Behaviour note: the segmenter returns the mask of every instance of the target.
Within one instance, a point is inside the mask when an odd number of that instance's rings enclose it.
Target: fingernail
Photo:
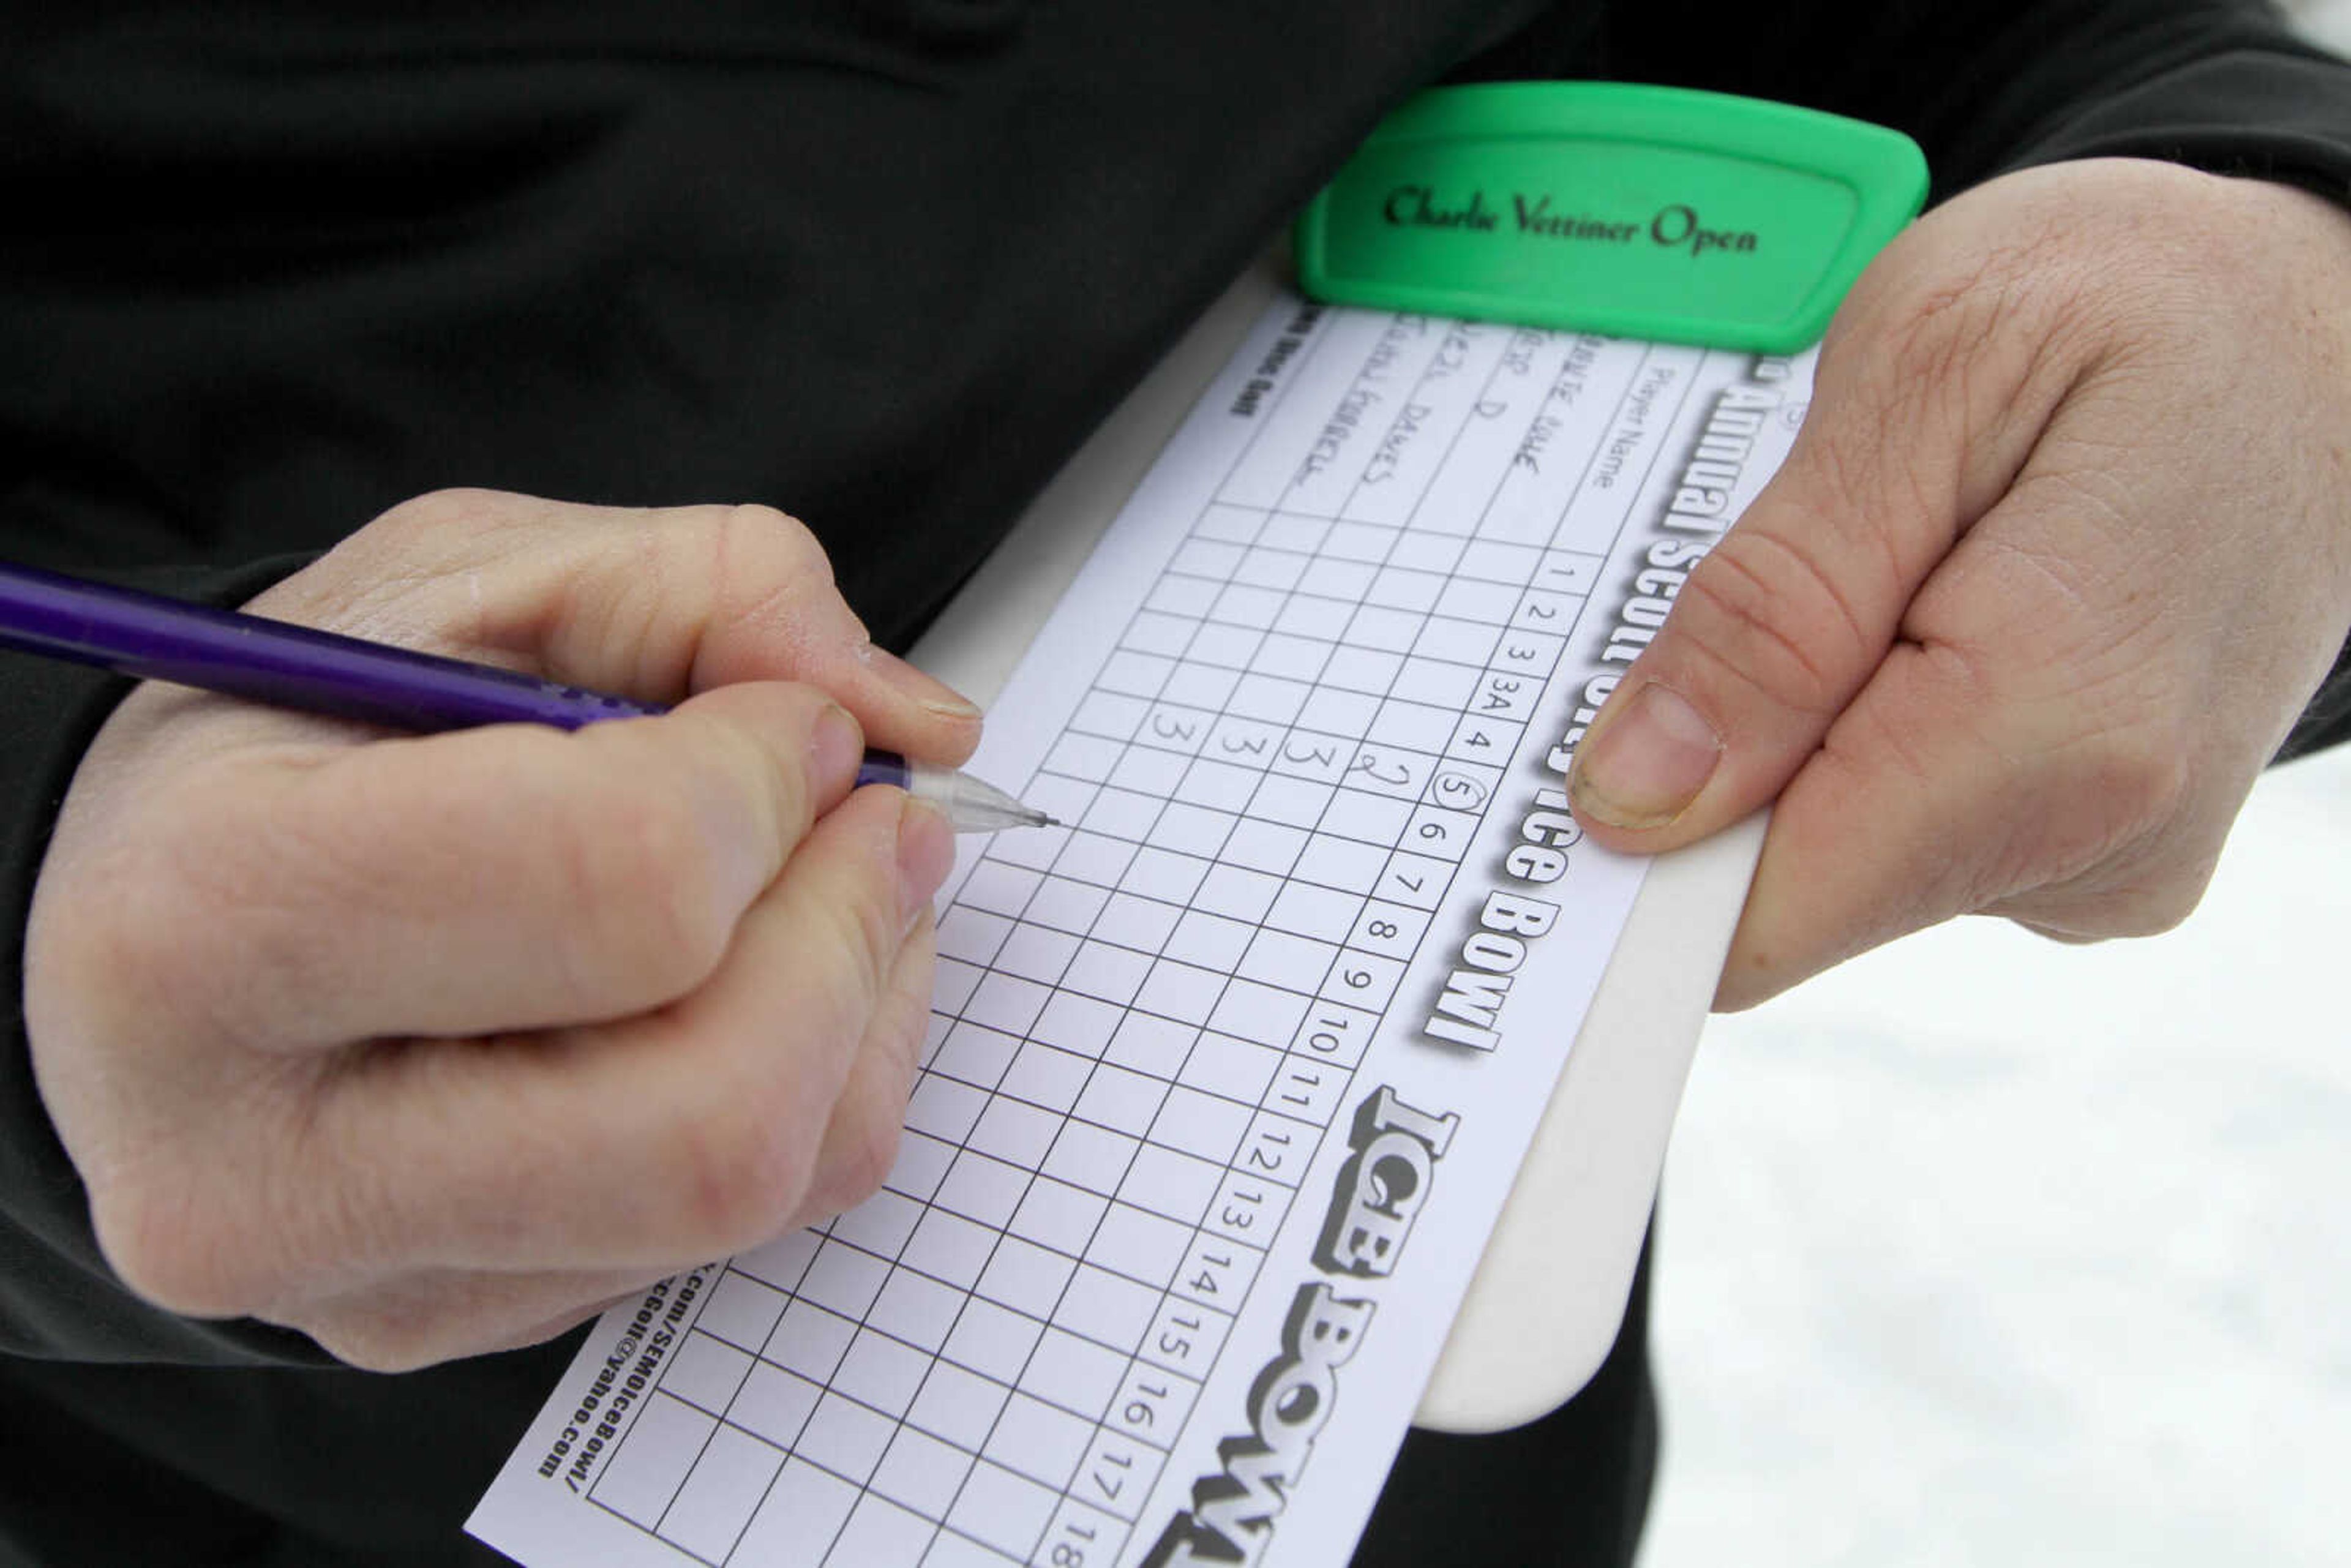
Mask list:
[[[820,795],[836,789],[843,792],[852,785],[864,752],[862,731],[853,717],[839,705],[828,703],[819,713],[813,724],[810,744],[811,780]]]
[[[911,931],[953,869],[956,852],[956,833],[945,815],[932,805],[908,795],[902,805],[896,841],[896,854],[902,932]]]
[[[1671,823],[1696,800],[1717,766],[1723,744],[1709,725],[1684,697],[1661,685],[1650,684],[1634,697],[1631,707],[1604,722],[1579,751],[1569,789],[1575,806],[1604,822],[1628,829],[1649,829]]]
[[[855,656],[888,685],[932,713],[943,717],[967,721],[981,718],[981,710],[950,687],[869,641],[855,649]]]

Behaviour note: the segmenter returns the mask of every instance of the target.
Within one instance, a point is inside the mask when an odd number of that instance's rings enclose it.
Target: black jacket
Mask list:
[[[846,596],[886,643],[909,641],[1097,420],[1389,106],[1437,77],[1617,77],[1757,93],[1897,125],[1923,142],[1944,194],[2019,163],[2125,152],[2293,182],[2351,204],[2351,75],[2242,0],[1834,0],[1804,8],[1641,0],[1619,7],[1432,0],[1095,5],[985,0],[698,5],[556,0],[507,5],[250,2],[177,7],[87,3],[20,27],[0,68],[0,555],[235,602],[405,496],[458,483],[609,503],[765,500],[802,517],[829,544]],[[97,1259],[78,1185],[41,1112],[16,1006],[0,1026],[0,1545],[37,1563],[462,1561],[456,1525],[552,1381],[572,1342],[389,1379],[340,1370],[303,1337],[253,1323],[184,1322],[129,1298]],[[52,812],[117,684],[0,654],[0,996],[19,998],[23,916]],[[2339,672],[2291,744],[2305,748],[2351,730],[2351,684]],[[1629,1552],[1619,1497],[1616,1526],[1558,1518],[1514,1527]],[[1570,1440],[1623,1447],[1621,1401]]]

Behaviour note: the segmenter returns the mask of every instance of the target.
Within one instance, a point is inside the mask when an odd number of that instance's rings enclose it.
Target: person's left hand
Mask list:
[[[2295,189],[2113,159],[2003,176],[1930,214],[1886,249],[1855,287],[1826,340],[1808,420],[1784,467],[1683,585],[1674,612],[1581,744],[1570,789],[1594,841],[1643,853],[1687,844],[1776,800],[1764,851],[1715,1001],[1748,1006],[1865,948],[1963,912],[1997,913],[2063,940],[2149,933],[2175,925],[2196,904],[2246,793],[2344,644],[2351,612],[2351,216]]]

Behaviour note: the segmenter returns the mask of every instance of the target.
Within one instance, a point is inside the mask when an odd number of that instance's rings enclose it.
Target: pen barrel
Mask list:
[[[0,649],[88,664],[130,676],[177,684],[283,707],[423,733],[504,723],[529,723],[573,730],[601,719],[656,716],[666,709],[497,668],[371,643],[330,632],[0,563]],[[1048,820],[996,789],[955,771],[875,750],[865,755],[856,783],[890,783],[936,805],[961,832],[1040,824]]]
[[[912,792],[915,790],[916,772],[914,763],[895,753],[875,749],[865,752],[855,779],[855,788],[872,784],[885,784]]]
[[[322,631],[7,565],[0,568],[0,647],[92,664],[134,677],[184,685],[271,705],[423,733],[510,721],[574,728],[603,719],[650,716],[663,709],[517,673],[360,641]]]

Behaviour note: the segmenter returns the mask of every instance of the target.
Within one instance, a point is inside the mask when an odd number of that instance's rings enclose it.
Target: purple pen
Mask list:
[[[0,648],[91,664],[131,676],[186,685],[273,706],[423,733],[509,722],[538,723],[571,730],[604,719],[657,715],[665,709],[518,673],[0,562]],[[869,751],[856,781],[893,783],[938,805],[959,831],[1051,824],[1051,819],[999,790],[954,770]]]
[[[857,784],[888,783],[938,807],[958,831],[991,831],[1008,827],[1036,827],[1058,825],[1053,818],[995,787],[956,769],[910,760],[892,752],[868,751],[857,775]]]

